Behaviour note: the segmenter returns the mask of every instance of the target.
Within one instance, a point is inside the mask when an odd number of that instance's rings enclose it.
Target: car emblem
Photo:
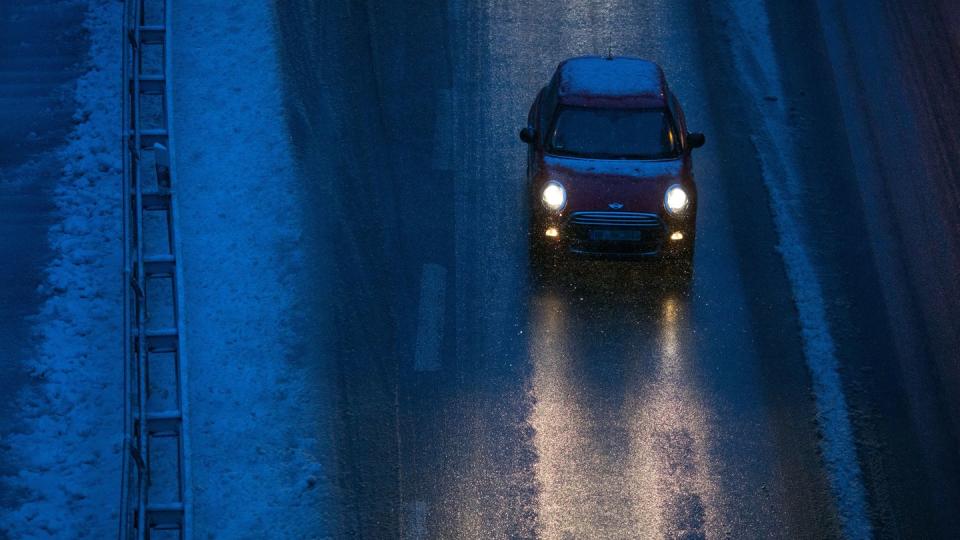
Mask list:
[[[619,209],[623,208],[624,205],[622,203],[614,202],[607,205],[612,209]]]

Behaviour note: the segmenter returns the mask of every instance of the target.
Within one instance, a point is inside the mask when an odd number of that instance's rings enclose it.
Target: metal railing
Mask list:
[[[124,440],[119,537],[123,539],[147,539],[156,531],[163,531],[163,537],[191,538],[189,435],[187,418],[186,361],[183,344],[184,331],[182,274],[177,226],[176,181],[173,138],[170,132],[172,109],[170,86],[171,64],[169,34],[172,0],[125,0],[124,15],[122,117],[123,172],[124,406]]]

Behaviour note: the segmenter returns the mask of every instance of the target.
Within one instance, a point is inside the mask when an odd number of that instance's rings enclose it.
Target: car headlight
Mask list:
[[[665,208],[672,214],[677,214],[686,209],[689,204],[689,199],[685,191],[678,185],[674,185],[667,189],[665,196]]]
[[[554,211],[559,211],[563,209],[566,203],[566,192],[564,187],[559,183],[555,181],[552,181],[547,183],[542,192],[542,202],[547,209]]]

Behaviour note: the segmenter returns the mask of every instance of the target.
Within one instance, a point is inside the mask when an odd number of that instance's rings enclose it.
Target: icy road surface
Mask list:
[[[330,311],[336,326],[316,325],[316,333],[332,337],[337,409],[336,430],[339,531],[355,536],[611,538],[656,537],[828,537],[902,531],[938,535],[956,526],[957,517],[938,509],[957,507],[956,443],[949,428],[949,407],[924,398],[931,377],[913,350],[893,356],[896,299],[884,298],[875,260],[897,255],[872,232],[872,208],[861,209],[856,167],[843,121],[846,96],[834,89],[827,47],[835,27],[821,30],[819,13],[782,2],[631,2],[625,1],[356,3],[333,0],[300,0],[277,7],[291,135],[308,194],[313,256],[334,264],[331,286],[312,300]],[[663,66],[693,129],[706,132],[708,144],[694,155],[700,194],[698,249],[691,295],[679,294],[642,267],[599,263],[575,265],[553,284],[538,287],[527,274],[523,172],[526,150],[515,136],[537,91],[564,57],[608,52],[654,59]],[[920,374],[916,386],[901,386],[901,369]],[[852,36],[857,46],[872,37]]]
[[[342,296],[328,300],[339,313],[342,465],[345,530],[375,536],[400,530],[410,537],[626,537],[778,534],[832,537],[840,528],[818,457],[813,407],[790,290],[775,244],[771,215],[746,193],[764,193],[759,167],[745,138],[729,149],[714,143],[697,152],[695,166],[701,193],[696,277],[689,298],[664,287],[642,268],[602,263],[581,265],[554,286],[534,287],[527,272],[523,175],[526,149],[516,138],[531,101],[561,59],[607,49],[659,61],[686,107],[689,124],[719,141],[723,120],[707,100],[694,14],[655,5],[569,2],[535,8],[504,2],[469,8],[465,4],[390,6],[359,13],[334,5],[303,7],[280,16],[293,94],[293,135],[316,182],[316,218],[332,224],[329,253],[338,253]],[[437,333],[441,363],[417,370],[422,334]],[[434,329],[421,304],[432,301],[443,323]],[[438,288],[441,298],[421,292]]]

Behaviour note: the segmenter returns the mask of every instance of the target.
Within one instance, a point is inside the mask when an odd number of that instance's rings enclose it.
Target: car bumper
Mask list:
[[[650,221],[641,225],[618,224],[614,221],[584,224],[569,218],[555,218],[551,216],[542,216],[537,220],[531,233],[539,236],[539,240],[548,250],[580,258],[619,259],[639,259],[684,257],[692,253],[695,240],[695,213],[681,219],[665,219],[650,213],[649,216],[656,216],[656,222]],[[555,229],[556,236],[546,235],[547,229]],[[683,238],[676,238],[674,233],[678,233]]]

